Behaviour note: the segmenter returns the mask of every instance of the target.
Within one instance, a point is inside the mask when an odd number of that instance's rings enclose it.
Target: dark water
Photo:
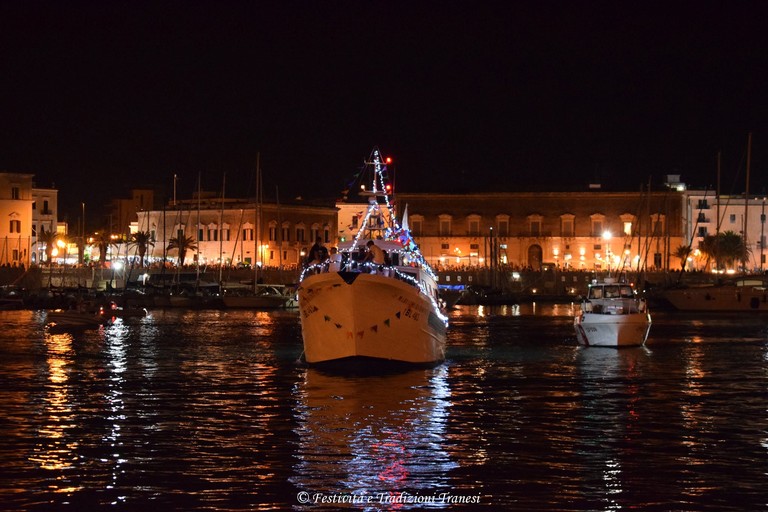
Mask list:
[[[331,375],[297,365],[301,342],[297,315],[289,312],[153,311],[150,317],[74,334],[47,334],[35,312],[0,312],[0,508],[16,510],[298,510],[352,508],[375,510],[411,509],[602,510],[767,510],[768,502],[768,316],[655,314],[648,347],[622,350],[575,347],[569,305],[529,307],[464,308],[452,313],[447,362],[437,368],[380,375]]]

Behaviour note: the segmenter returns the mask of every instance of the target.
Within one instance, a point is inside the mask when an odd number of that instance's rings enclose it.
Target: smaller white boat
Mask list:
[[[646,342],[651,326],[651,318],[644,299],[639,298],[631,285],[627,283],[618,283],[612,278],[607,278],[603,281],[595,281],[589,286],[588,295],[581,305],[581,312],[573,319],[578,343],[585,346],[623,347],[640,346]]]

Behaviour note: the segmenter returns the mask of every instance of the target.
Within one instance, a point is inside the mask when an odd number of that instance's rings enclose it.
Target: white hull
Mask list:
[[[574,325],[578,342],[582,345],[589,346],[618,347],[641,346],[646,342],[651,326],[651,319],[649,313],[613,314],[606,314],[585,312],[575,317]]]
[[[768,312],[768,291],[764,288],[725,286],[721,287],[707,287],[669,290],[663,295],[677,310],[684,311],[759,311]]]
[[[431,301],[414,286],[394,278],[376,274],[333,272],[312,275],[304,279],[298,291],[305,358],[308,363],[322,363],[347,358],[372,358],[416,364],[433,364],[445,359],[446,326],[438,316]],[[346,282],[342,275],[351,282]]]

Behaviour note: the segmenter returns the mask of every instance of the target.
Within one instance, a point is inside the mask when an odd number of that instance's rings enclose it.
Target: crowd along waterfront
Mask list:
[[[0,452],[3,473],[0,508],[14,510],[311,510],[344,507],[371,510],[469,509],[550,510],[765,510],[768,489],[764,468],[768,467],[768,331],[764,315],[654,313],[654,325],[645,347],[614,349],[577,346],[572,323],[578,304],[531,304],[516,306],[463,306],[451,312],[446,361],[430,369],[374,374],[325,373],[297,362],[302,346],[298,313],[291,311],[257,312],[242,310],[152,310],[147,317],[125,319],[99,329],[54,333],[44,330],[40,311],[0,311],[0,411]]]

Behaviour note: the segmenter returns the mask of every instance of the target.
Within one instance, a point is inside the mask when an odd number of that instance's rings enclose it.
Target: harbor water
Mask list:
[[[0,510],[332,510],[340,508],[371,510],[676,510],[685,511],[768,510],[768,320],[765,316],[655,313],[647,347],[616,350],[577,347],[571,321],[576,305],[533,304],[517,306],[464,306],[451,312],[446,362],[436,368],[363,374],[325,373],[298,363],[303,346],[297,312],[153,310],[146,318],[127,319],[97,330],[48,332],[41,311],[0,311],[0,454],[1,466]]]

